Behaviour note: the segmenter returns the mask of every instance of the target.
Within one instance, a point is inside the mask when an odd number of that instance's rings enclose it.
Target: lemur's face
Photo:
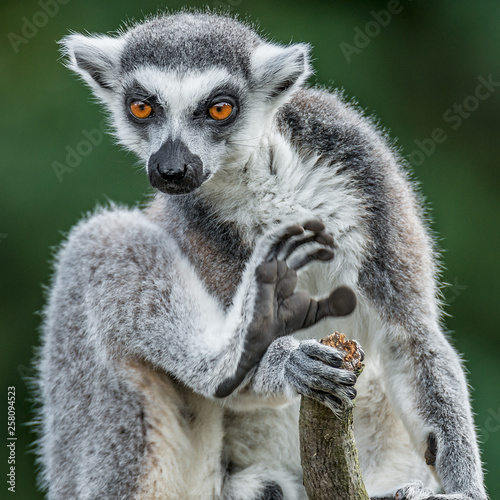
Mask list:
[[[224,165],[237,160],[234,140],[246,123],[245,118],[249,91],[247,83],[236,75],[232,75],[224,68],[216,67],[203,71],[190,71],[183,73],[165,70],[152,66],[147,66],[138,69],[128,76],[123,86],[122,101],[122,125],[117,131],[120,140],[137,153],[144,160],[151,185],[163,192],[173,194],[187,193],[199,187]]]
[[[63,40],[70,66],[83,77],[110,112],[116,135],[121,144],[138,155],[144,163],[152,186],[165,193],[180,194],[191,192],[231,168],[243,168],[254,146],[258,145],[276,111],[309,74],[308,48],[302,44],[283,47],[265,42],[249,28],[233,19],[212,14],[191,14],[183,13],[153,19],[130,30],[119,37],[70,35]]]

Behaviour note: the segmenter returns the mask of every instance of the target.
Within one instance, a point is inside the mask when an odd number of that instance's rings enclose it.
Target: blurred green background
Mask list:
[[[481,437],[490,498],[500,498],[500,338],[498,331],[500,293],[499,164],[500,118],[500,2],[453,0],[436,2],[281,0],[223,0],[208,5],[226,8],[258,23],[266,34],[283,43],[304,41],[312,44],[315,70],[314,83],[344,88],[348,97],[354,97],[368,113],[375,114],[413,164],[414,177],[420,182],[444,254],[443,291],[448,307],[447,327],[468,368],[477,427]],[[7,386],[15,386],[17,419],[16,498],[34,499],[43,497],[36,489],[33,453],[28,453],[34,437],[27,422],[33,417],[25,377],[30,375],[34,347],[39,343],[39,312],[44,302],[42,286],[49,283],[52,249],[84,213],[109,200],[131,205],[145,199],[150,192],[145,174],[139,169],[136,160],[97,132],[103,118],[98,105],[91,102],[89,90],[60,63],[56,41],[70,31],[108,32],[117,28],[123,20],[137,19],[160,8],[177,9],[184,5],[201,6],[207,3],[173,1],[161,4],[148,0],[79,1],[27,0],[20,2],[1,1],[0,96],[6,113],[0,123],[2,151],[0,188],[1,336],[0,365],[3,400],[0,413],[2,447],[0,497],[6,498]],[[68,168],[67,155],[71,149],[79,155]],[[85,142],[89,134],[95,140],[90,149]]]

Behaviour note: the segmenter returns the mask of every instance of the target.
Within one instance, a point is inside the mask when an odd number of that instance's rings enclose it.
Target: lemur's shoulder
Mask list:
[[[303,88],[295,92],[289,102],[281,108],[277,116],[277,123],[280,131],[289,137],[293,145],[299,150],[315,152],[333,162],[337,161],[353,165],[380,160],[386,160],[392,156],[392,148],[381,130],[354,105],[347,102],[339,91],[316,88]]]
[[[397,317],[414,307],[409,298],[414,296],[414,289],[423,290],[428,283],[432,283],[435,268],[429,248],[432,244],[423,220],[420,201],[408,177],[403,162],[382,130],[356,106],[346,102],[340,92],[333,92],[315,88],[305,88],[294,93],[293,98],[278,112],[277,121],[280,132],[286,136],[299,154],[320,156],[320,164],[330,166],[324,171],[343,179],[363,200],[366,211],[364,218],[370,234],[369,256],[360,275],[360,285],[377,301],[381,302],[393,317]],[[390,297],[398,297],[399,303],[391,303]],[[408,302],[404,308],[403,301],[407,296]],[[393,287],[399,291],[395,295]]]

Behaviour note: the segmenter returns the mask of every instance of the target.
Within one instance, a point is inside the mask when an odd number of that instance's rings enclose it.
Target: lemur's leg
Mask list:
[[[303,500],[307,498],[302,482],[302,472],[299,454],[298,425],[298,400],[286,406],[273,407],[244,411],[227,410],[224,422],[224,460],[230,472],[224,483],[224,498],[231,499],[266,498],[264,492],[274,484],[275,497],[270,495],[270,491],[266,493],[269,498],[280,498],[278,491],[282,492],[284,498],[288,500]],[[252,496],[244,494],[244,485],[249,483],[255,484],[256,493]]]
[[[143,444],[144,453],[141,459],[141,470],[137,480],[137,485],[134,500],[191,500],[220,498],[225,471],[221,459],[224,432],[223,419],[224,409],[216,402],[197,394],[160,371],[136,362],[136,364],[128,366],[128,371],[124,374],[141,393],[143,418],[146,431]],[[126,436],[130,439],[138,439],[134,436]]]
[[[483,485],[482,470],[468,394],[467,382],[458,356],[444,336],[438,324],[430,325],[423,324],[414,328],[411,336],[405,339],[400,337],[399,345],[395,345],[398,361],[390,356],[386,360],[386,376],[391,394],[407,428],[412,436],[419,444],[417,451],[425,457],[427,463],[436,473],[447,495],[429,495],[427,489],[414,486],[409,491],[405,489],[398,491],[395,498],[399,500],[430,500],[434,497],[451,500],[487,499]],[[407,395],[401,391],[398,387],[408,387]]]
[[[169,375],[168,365],[160,368],[147,358],[154,359],[167,349],[179,367],[183,363],[187,372],[193,362],[189,357],[181,359],[176,350],[183,341],[182,334],[192,335],[184,342],[196,348],[198,332],[187,319],[214,310],[213,317],[218,318],[217,303],[206,293],[172,239],[137,211],[113,210],[100,213],[81,223],[73,230],[58,256],[54,283],[46,312],[45,337],[40,360],[40,390],[43,397],[43,435],[40,440],[43,453],[44,477],[49,490],[48,497],[54,500],[136,498],[147,499],[165,498],[165,491],[169,492],[169,500],[196,500],[220,494],[223,474],[220,463],[223,410],[218,402],[195,393]],[[180,328],[179,335],[168,338],[169,322]],[[182,308],[187,305],[193,308],[183,313]]]

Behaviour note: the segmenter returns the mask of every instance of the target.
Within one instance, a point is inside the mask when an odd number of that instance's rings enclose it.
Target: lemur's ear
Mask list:
[[[252,74],[254,81],[254,87],[260,91],[264,92],[269,99],[273,99],[278,97],[287,95],[293,89],[297,88],[304,82],[311,72],[309,61],[309,45],[301,43],[285,47],[268,43],[264,43],[257,47],[251,57]]]
[[[125,41],[121,38],[114,38],[107,36],[86,36],[78,34],[73,34],[63,38],[60,42],[63,54],[67,57],[67,66],[74,71],[82,76],[83,78],[92,88],[98,95],[114,90],[119,82],[120,60],[120,55]]]

